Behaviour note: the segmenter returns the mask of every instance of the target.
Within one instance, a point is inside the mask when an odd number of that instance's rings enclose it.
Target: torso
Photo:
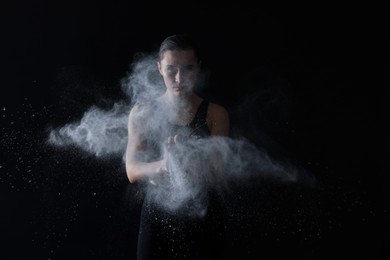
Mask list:
[[[185,100],[180,100],[175,102],[171,101],[167,101],[168,98],[162,96],[156,99],[157,109],[162,112],[169,122],[176,125],[189,125],[194,119],[196,113],[200,105],[204,99],[195,94]]]
[[[146,154],[146,161],[152,161],[161,157],[161,144],[165,142],[169,136],[180,135],[181,138],[195,138],[210,136],[210,129],[207,122],[207,117],[209,105],[209,101],[199,98],[197,101],[197,107],[193,106],[193,111],[190,120],[183,120],[184,116],[180,119],[167,115],[165,110],[161,107],[161,102],[156,102],[154,101],[144,105],[147,109],[145,116],[145,122],[143,122],[145,131],[143,132],[145,144],[146,146],[144,151]]]
[[[204,137],[210,135],[210,130],[207,124],[207,115],[209,103],[208,101],[202,99],[199,105],[198,106],[196,111],[192,117],[190,122],[185,124],[178,124],[170,123],[169,121],[169,124],[172,129],[172,134],[179,134],[184,131],[185,132],[189,130],[191,131],[186,133],[185,134],[189,137]]]

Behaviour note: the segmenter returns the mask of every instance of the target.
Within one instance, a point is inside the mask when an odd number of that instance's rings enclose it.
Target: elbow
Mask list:
[[[128,179],[131,184],[135,183],[137,180],[135,177],[128,174],[127,175]]]
[[[132,166],[128,164],[126,164],[126,171],[127,177],[129,181],[129,182],[133,184],[133,183],[137,182],[138,178],[139,179],[133,166]]]

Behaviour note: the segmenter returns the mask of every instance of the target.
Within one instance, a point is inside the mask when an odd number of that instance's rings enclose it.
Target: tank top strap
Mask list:
[[[205,124],[206,122],[207,115],[209,102],[203,99],[200,105],[199,106],[197,111],[192,122],[190,124],[191,127],[195,128]]]

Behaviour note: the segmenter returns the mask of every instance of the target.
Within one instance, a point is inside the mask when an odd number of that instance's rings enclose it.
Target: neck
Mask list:
[[[182,125],[187,124],[192,120],[201,99],[198,95],[194,94],[189,95],[184,98],[183,96],[179,97],[171,96],[164,94],[159,98],[159,102],[161,102],[161,108],[171,123]]]
[[[184,96],[175,96],[167,95],[167,93],[166,93],[162,96],[162,100],[165,104],[173,109],[175,109],[182,110],[182,109],[186,110],[191,109],[197,98],[197,95],[192,93],[188,95]]]

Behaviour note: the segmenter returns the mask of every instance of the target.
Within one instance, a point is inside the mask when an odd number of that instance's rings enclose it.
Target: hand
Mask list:
[[[157,169],[156,168],[158,175],[157,177],[150,180],[150,183],[156,186],[167,186],[166,179],[164,182],[165,174],[169,174],[170,168],[172,168],[168,166],[172,163],[173,154],[175,149],[174,150],[175,145],[179,142],[180,138],[178,134],[174,136],[169,136],[166,140],[163,147],[163,158],[162,160],[158,162]]]
[[[176,144],[179,144],[182,140],[183,139],[181,135],[176,135],[174,136],[169,136],[166,140],[164,147],[163,154],[163,163],[164,165],[162,170],[169,171],[169,163],[172,162],[172,158],[174,157],[175,148]]]
[[[175,145],[181,143],[183,141],[183,137],[181,135],[177,134],[178,135],[170,136],[166,139],[166,141],[165,145],[166,151],[171,152],[173,151]]]

